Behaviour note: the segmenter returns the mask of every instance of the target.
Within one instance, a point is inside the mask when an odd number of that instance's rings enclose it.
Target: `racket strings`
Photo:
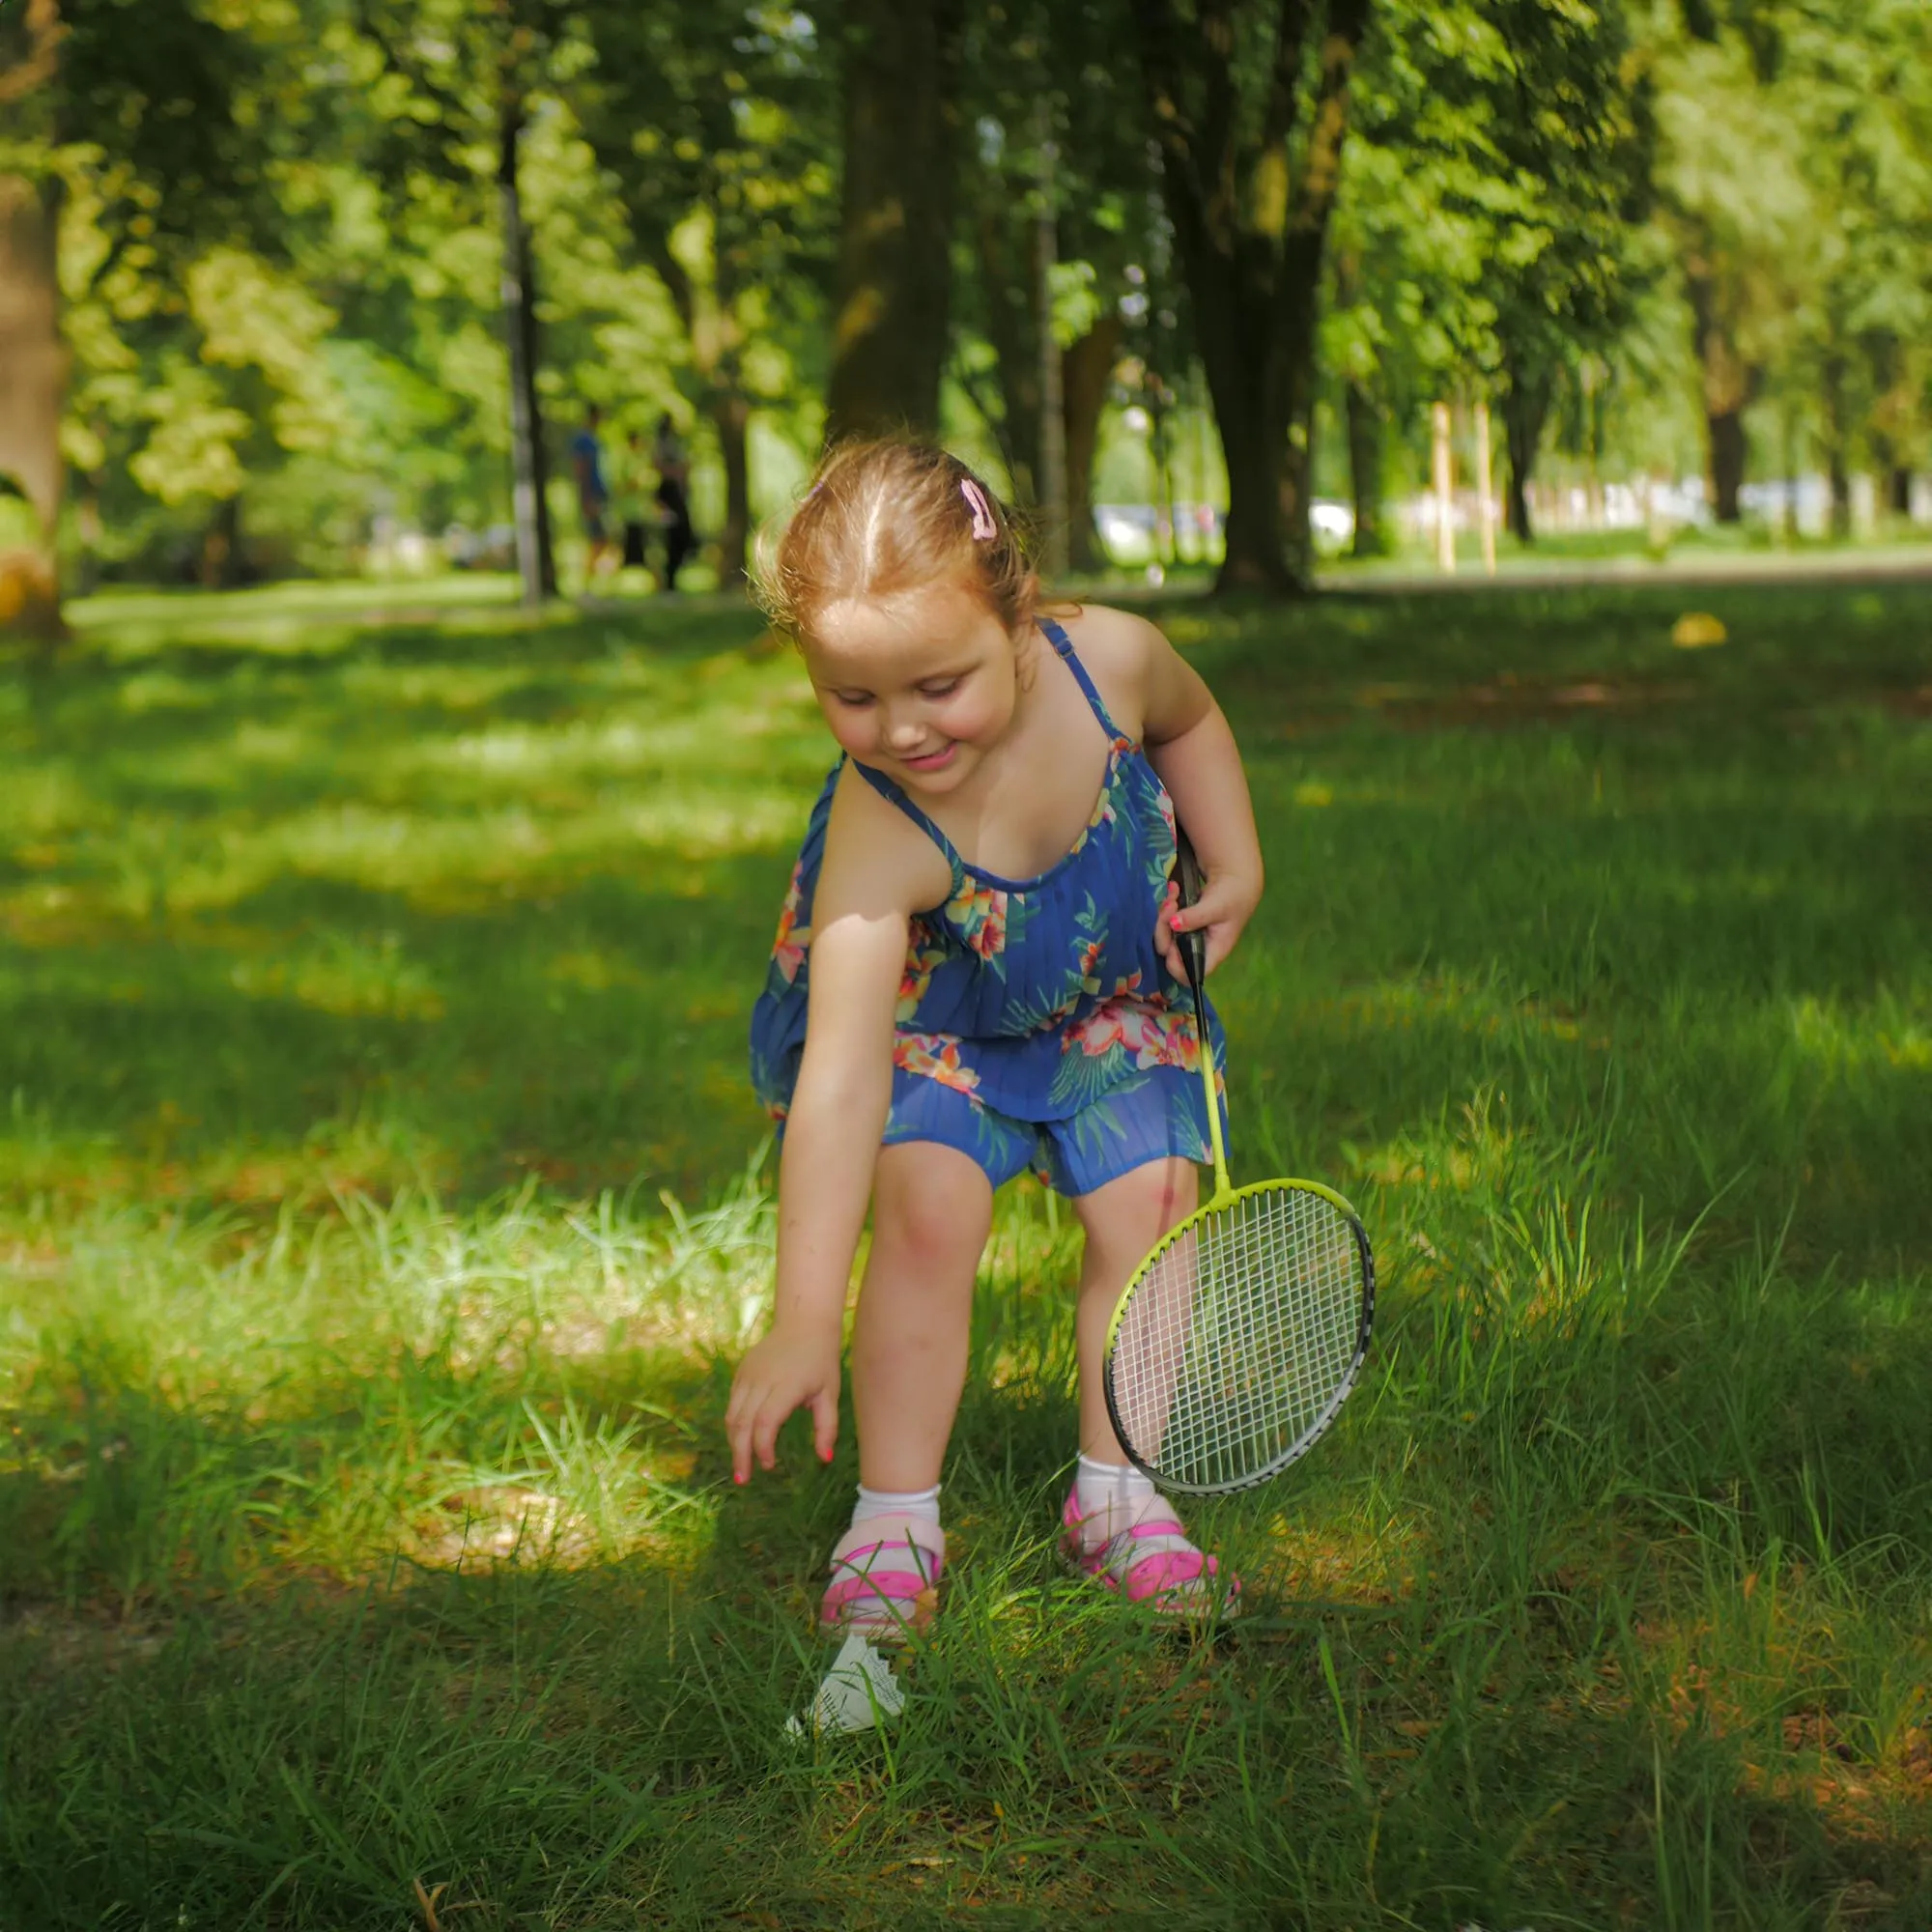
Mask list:
[[[1113,1383],[1116,1412],[1126,1445],[1156,1476],[1183,1489],[1236,1488],[1286,1463],[1320,1434],[1350,1386],[1360,1354],[1365,1284],[1353,1222],[1323,1195],[1286,1184],[1258,1190],[1193,1219],[1149,1263],[1123,1312],[1114,1350]]]

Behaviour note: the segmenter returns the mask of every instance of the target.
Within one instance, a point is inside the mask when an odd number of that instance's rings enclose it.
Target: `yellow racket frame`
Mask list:
[[[1267,1480],[1294,1463],[1324,1434],[1354,1384],[1365,1357],[1374,1310],[1375,1281],[1373,1253],[1364,1228],[1352,1206],[1337,1191],[1320,1182],[1285,1178],[1233,1186],[1228,1173],[1221,1100],[1202,989],[1205,973],[1205,948],[1198,934],[1190,933],[1191,946],[1184,945],[1194,1004],[1198,1056],[1206,1098],[1215,1183],[1212,1196],[1163,1236],[1139,1265],[1118,1300],[1110,1321],[1103,1356],[1102,1386],[1110,1420],[1130,1460],[1164,1490],[1192,1494],[1232,1493]],[[1213,1215],[1246,1198],[1288,1190],[1307,1192],[1325,1200],[1346,1217],[1362,1262],[1363,1292],[1356,1346],[1351,1365],[1317,1419],[1290,1450],[1260,1470],[1237,1481],[1204,1485],[1180,1482],[1142,1461],[1122,1428],[1114,1394],[1114,1366],[1120,1330],[1136,1292],[1169,1249]],[[1191,867],[1192,854],[1183,847],[1183,871]],[[1184,902],[1193,895],[1183,890]]]

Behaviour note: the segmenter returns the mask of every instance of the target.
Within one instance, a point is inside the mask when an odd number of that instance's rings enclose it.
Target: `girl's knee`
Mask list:
[[[1179,1157],[1171,1157],[1136,1166],[1075,1204],[1089,1242],[1137,1258],[1197,1207],[1198,1179],[1191,1163]]]
[[[982,1172],[967,1156],[936,1144],[915,1143],[883,1151],[878,1169],[874,1204],[874,1241],[940,1267],[956,1259],[976,1268],[991,1224],[991,1188]]]

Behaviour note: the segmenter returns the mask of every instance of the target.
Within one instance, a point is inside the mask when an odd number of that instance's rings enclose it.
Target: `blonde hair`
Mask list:
[[[883,601],[934,585],[953,583],[976,596],[1014,637],[1032,623],[1039,586],[1024,534],[1010,512],[969,468],[943,449],[908,440],[849,440],[834,447],[822,458],[808,493],[780,536],[760,543],[753,592],[777,630],[808,646],[823,611],[845,600]]]

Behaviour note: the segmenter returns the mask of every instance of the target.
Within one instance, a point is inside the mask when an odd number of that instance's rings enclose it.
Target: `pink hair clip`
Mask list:
[[[972,512],[972,537],[977,542],[992,541],[997,535],[997,527],[990,504],[980,485],[974,478],[968,477],[960,481],[960,490]]]

